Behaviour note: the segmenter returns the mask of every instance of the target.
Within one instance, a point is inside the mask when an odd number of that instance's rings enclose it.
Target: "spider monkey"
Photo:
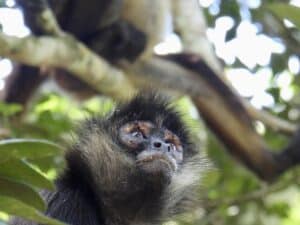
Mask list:
[[[56,192],[42,191],[43,196],[48,206],[46,215],[55,218],[72,225],[157,225],[177,214],[186,211],[195,198],[194,194],[202,172],[204,163],[195,143],[191,139],[190,133],[181,120],[177,112],[169,105],[168,101],[160,96],[151,94],[144,94],[136,97],[128,103],[120,106],[110,115],[105,118],[92,118],[84,122],[78,132],[78,139],[66,153],[65,157],[67,164],[66,168],[56,181]],[[11,222],[12,225],[35,225],[37,224],[15,217]]]

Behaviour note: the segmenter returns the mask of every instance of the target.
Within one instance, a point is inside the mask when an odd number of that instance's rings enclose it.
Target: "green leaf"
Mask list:
[[[2,211],[11,215],[13,215],[37,222],[42,224],[49,225],[65,225],[65,224],[57,220],[48,217],[44,215],[40,212],[34,208],[25,204],[22,202],[12,198],[0,195],[0,211]]]
[[[54,186],[50,180],[49,180],[42,174],[30,166],[30,164],[19,159],[11,159],[1,164],[0,171],[0,177],[3,177],[8,178],[15,181],[28,184],[37,187],[52,190],[54,190]]]
[[[267,211],[268,213],[277,215],[284,218],[288,216],[290,209],[289,204],[285,202],[274,202],[274,203],[267,207]]]
[[[5,196],[6,196],[17,199],[25,203],[26,204],[30,205],[35,208],[41,210],[45,210],[45,205],[43,200],[40,196],[33,188],[28,185],[21,183],[16,182],[2,177],[0,177],[0,195]]]
[[[59,146],[51,142],[43,140],[33,139],[10,139],[8,140],[4,140],[0,141],[0,163],[7,160],[11,158],[26,158],[30,159],[39,158],[50,156],[54,156],[62,153],[62,148]]]
[[[22,106],[19,104],[9,103],[9,104],[1,102],[0,103],[0,114],[1,114],[6,117],[11,116],[17,113],[22,111]]]
[[[268,9],[277,16],[282,19],[287,19],[294,23],[297,28],[300,29],[300,8],[295,6],[290,5],[285,3],[272,3],[274,4],[269,4],[266,6],[267,8]]]
[[[35,166],[44,173],[46,173],[50,170],[56,168],[54,169],[60,171],[60,169],[64,168],[65,163],[64,160],[62,156],[58,156],[52,157],[54,156],[48,156],[50,157],[45,157],[41,158],[33,159],[28,160],[29,163],[34,165]]]
[[[9,217],[10,216],[6,213],[0,211],[0,222],[8,221]]]

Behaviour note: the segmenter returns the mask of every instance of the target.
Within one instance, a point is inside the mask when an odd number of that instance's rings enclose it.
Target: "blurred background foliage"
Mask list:
[[[300,1],[250,0],[199,0],[204,10],[208,25],[208,38],[212,41],[217,55],[224,64],[228,78],[241,94],[259,108],[264,109],[279,117],[299,123],[300,89],[300,63],[299,59],[300,45]],[[9,214],[15,214],[47,224],[60,224],[56,221],[47,219],[39,212],[45,208],[36,191],[40,188],[53,188],[51,181],[63,165],[61,146],[68,144],[75,135],[71,132],[76,126],[77,122],[92,115],[104,115],[112,110],[115,104],[111,99],[101,96],[97,96],[87,101],[77,102],[69,96],[60,92],[41,90],[41,94],[32,101],[21,120],[15,116],[21,109],[19,105],[0,103],[0,139],[8,137],[19,138],[12,142],[0,141],[0,203],[0,225],[5,224]],[[260,181],[246,169],[229,156],[214,136],[206,129],[193,106],[188,98],[181,98],[175,103],[179,110],[185,113],[185,120],[193,130],[196,138],[201,139],[203,152],[212,160],[212,167],[205,175],[199,189],[201,204],[193,211],[167,223],[169,225],[189,225],[193,224],[210,225],[295,225],[300,224],[300,172],[297,168],[284,174],[279,180],[270,185]],[[268,129],[262,123],[256,123],[257,130],[276,151],[286,144],[287,138]],[[0,6],[4,7],[12,1],[0,0]],[[268,51],[259,45],[269,44]],[[46,151],[33,151],[42,148]],[[51,141],[45,142],[39,139]],[[57,142],[59,146],[52,144]],[[13,150],[8,153],[7,149]]]

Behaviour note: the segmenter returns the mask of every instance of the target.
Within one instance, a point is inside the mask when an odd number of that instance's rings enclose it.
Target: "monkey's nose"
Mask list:
[[[170,144],[165,142],[165,141],[160,138],[153,138],[151,142],[151,148],[158,151],[168,152],[172,149],[171,148]]]
[[[154,148],[160,148],[162,145],[162,143],[160,142],[154,142],[153,144]]]

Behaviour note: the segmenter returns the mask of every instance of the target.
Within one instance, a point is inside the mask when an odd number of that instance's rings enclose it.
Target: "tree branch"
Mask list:
[[[244,106],[243,100],[216,74],[196,55],[179,54],[164,57],[167,59],[155,58],[149,61],[140,62],[128,68],[131,80],[137,82],[139,86],[149,86],[149,82],[154,82],[158,84],[191,96],[202,117],[211,129],[226,146],[229,152],[234,156],[239,159],[249,168],[261,178],[268,181],[273,180],[278,177],[281,173],[299,162],[295,157],[298,140],[289,148],[291,150],[282,152],[280,157],[269,149],[262,137],[257,134],[253,127],[253,118],[249,115],[248,111]],[[289,124],[272,120],[273,125],[278,127],[285,126],[286,130],[295,128]],[[291,156],[294,160],[290,160]]]
[[[193,99],[197,108],[208,125],[227,147],[231,154],[238,158],[260,177],[266,180],[273,180],[283,171],[291,166],[295,162],[292,163],[284,157],[284,168],[280,162],[268,148],[261,137],[254,131],[252,124],[252,120],[239,97],[198,57],[194,55],[178,54],[180,55],[167,56],[166,59],[158,58],[138,62],[133,65],[123,64],[131,80],[137,84],[139,88],[149,87],[149,82],[190,95]],[[94,87],[108,95],[118,98],[130,97],[134,89],[121,71],[111,66],[73,38],[68,36],[55,38],[47,37],[46,36],[38,38],[30,36],[22,39],[5,35],[0,33],[0,55],[34,66],[48,66],[62,68],[74,74]],[[289,150],[294,154],[296,152]]]
[[[258,120],[262,122],[266,125],[268,126],[275,131],[278,131],[289,136],[294,134],[297,131],[298,127],[296,124],[293,124],[287,121],[273,115],[263,110],[258,110],[252,106],[248,103],[249,104],[244,104],[250,116],[254,119]]]
[[[57,38],[45,36],[39,38],[31,36],[20,38],[10,36],[0,33],[0,55],[25,64],[39,67],[41,66],[62,68],[74,74],[91,86],[103,93],[118,99],[124,99],[129,97],[134,91],[134,89],[130,82],[126,79],[122,71],[112,66],[95,54],[82,44],[70,36],[58,37]]]
[[[149,87],[149,83],[174,91],[190,95],[199,111],[206,122],[213,131],[226,146],[231,154],[239,159],[260,177],[266,180],[272,180],[279,176],[283,171],[299,162],[291,159],[290,156],[298,156],[294,146],[289,146],[287,151],[281,153],[279,157],[269,150],[262,138],[256,133],[253,127],[253,119],[248,112],[255,113],[249,108],[245,108],[246,103],[239,97],[219,72],[215,73],[211,68],[196,55],[180,54],[157,58],[158,57],[143,59],[133,64],[121,63],[132,83],[141,88]],[[42,34],[46,33],[57,36],[56,38],[48,36],[34,37],[30,36],[22,39],[0,33],[0,55],[29,65],[36,66],[56,67],[64,69],[73,74],[104,94],[120,99],[129,97],[135,90],[122,71],[112,66],[105,61],[71,36],[63,33],[58,26],[51,12],[44,14],[48,9],[43,5],[33,13],[36,29]],[[186,48],[192,50],[194,45],[198,46],[199,42],[193,40],[195,34],[204,35],[196,28],[185,29],[184,25],[193,20],[178,6],[186,5],[196,18],[200,18],[195,10],[196,0],[187,1],[177,0],[177,13],[181,12],[181,16],[186,14],[188,19],[176,22],[181,29]],[[263,118],[275,127],[283,127],[285,131],[292,128],[286,124],[280,123],[265,116]],[[21,1],[25,4],[35,4],[33,0]],[[190,30],[193,36],[188,36]],[[219,67],[214,67],[217,72]],[[42,3],[45,1],[37,0]]]

